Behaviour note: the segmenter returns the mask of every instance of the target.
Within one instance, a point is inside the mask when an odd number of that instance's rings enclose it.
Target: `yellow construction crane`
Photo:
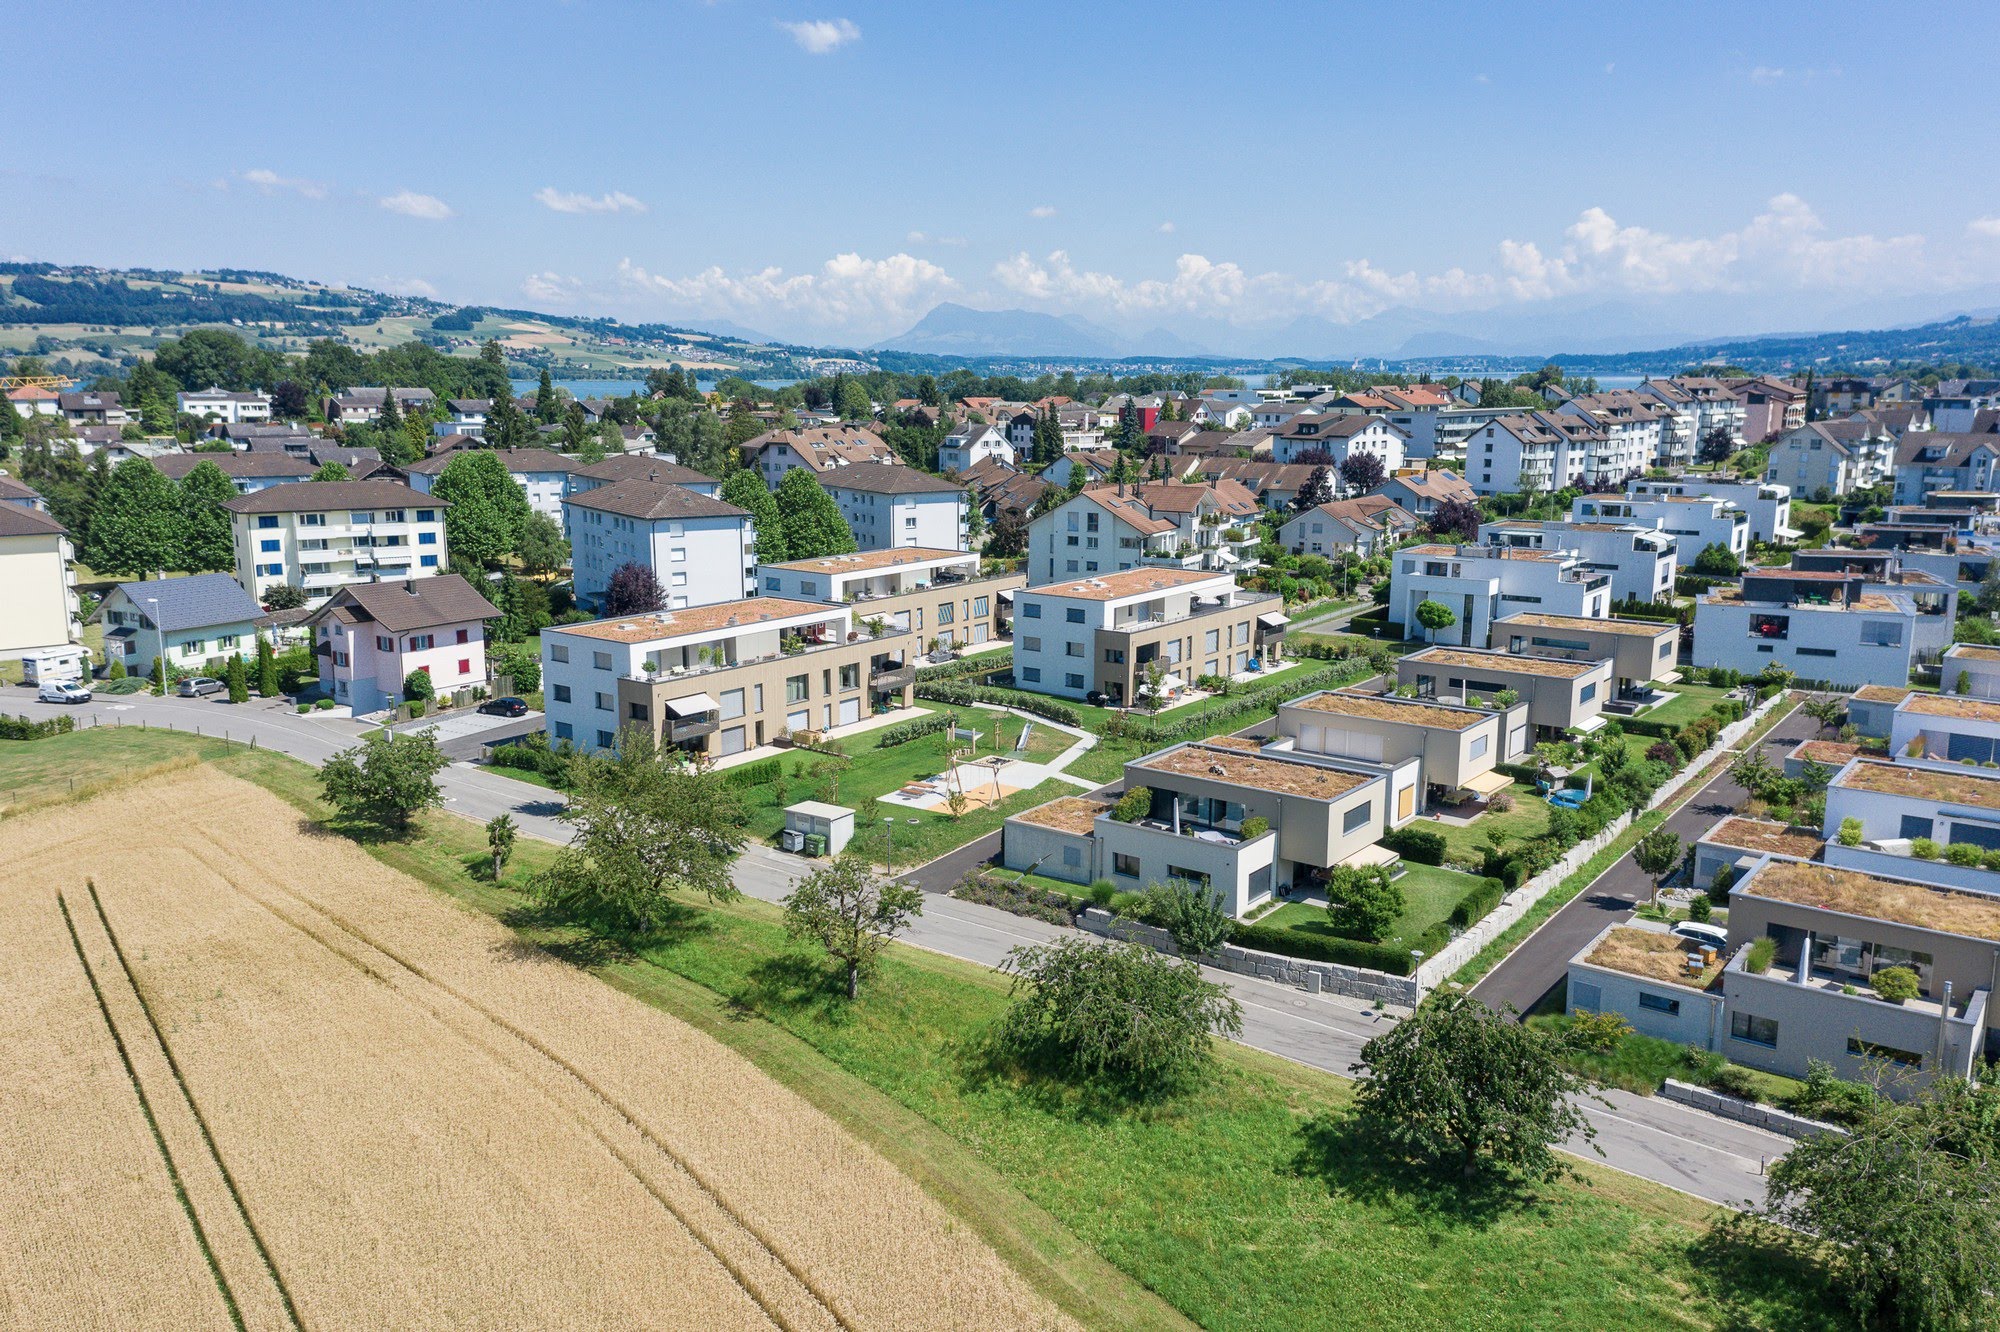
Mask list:
[[[0,376],[0,393],[6,393],[22,388],[40,388],[57,391],[73,386],[77,381],[73,379],[54,375]]]

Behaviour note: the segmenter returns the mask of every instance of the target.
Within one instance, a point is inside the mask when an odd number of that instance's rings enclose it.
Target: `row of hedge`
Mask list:
[[[1007,648],[998,651],[960,658],[949,662],[920,666],[915,670],[915,682],[921,684],[964,679],[968,677],[981,677],[1011,670],[1013,663],[1013,649]]]
[[[725,770],[720,774],[723,785],[734,787],[752,787],[773,783],[782,777],[783,758],[779,757],[770,757]]]
[[[1055,700],[1038,695],[992,687],[978,687],[947,683],[916,686],[912,693],[920,700],[941,703],[951,706],[968,707],[981,702],[1014,708],[1062,724],[1074,727],[1082,726],[1081,716],[1074,710]]]
[[[890,727],[878,733],[877,748],[895,747],[946,730],[952,723],[952,715],[947,713],[932,713],[921,718]]]
[[[1285,928],[1240,922],[1231,931],[1229,942],[1244,948],[1307,960],[1351,966],[1401,976],[1411,973],[1412,960],[1407,949],[1369,942],[1306,934]]]
[[[1627,733],[1658,739],[1671,739],[1686,727],[1642,717],[1621,720],[1622,729]],[[1724,726],[1742,719],[1745,714],[1745,705],[1741,699],[1725,699],[1715,703],[1702,715],[1715,717]]]
[[[1185,740],[1206,738],[1218,731],[1218,724],[1254,714],[1259,718],[1274,714],[1279,703],[1314,692],[1344,686],[1376,672],[1365,659],[1349,659],[1340,664],[1299,676],[1287,675],[1210,705],[1201,705],[1184,717],[1163,721],[1124,714],[1110,719],[1101,733],[1110,738],[1130,738],[1157,747]]]
[[[0,739],[28,741],[70,732],[76,729],[75,718],[65,715],[60,715],[40,720],[34,720],[24,716],[0,716]]]

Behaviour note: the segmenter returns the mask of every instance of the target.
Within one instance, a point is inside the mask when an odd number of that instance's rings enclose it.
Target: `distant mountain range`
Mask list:
[[[1130,339],[1082,319],[1016,309],[987,311],[947,302],[938,304],[907,332],[875,344],[870,350],[975,358],[1027,356],[1091,358],[1166,357],[1205,357],[1213,355],[1208,349],[1163,329],[1153,329]]]

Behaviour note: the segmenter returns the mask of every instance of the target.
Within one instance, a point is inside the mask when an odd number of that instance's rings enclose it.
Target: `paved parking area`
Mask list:
[[[511,718],[481,713],[468,708],[437,718],[427,718],[401,724],[393,728],[399,733],[431,732],[440,746],[449,750],[461,747],[458,742],[471,742],[475,752],[479,742],[489,738],[502,738],[497,733],[516,735],[542,728],[542,714],[532,711],[523,717]]]

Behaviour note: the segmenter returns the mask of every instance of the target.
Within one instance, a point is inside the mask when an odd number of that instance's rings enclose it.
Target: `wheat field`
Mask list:
[[[263,790],[204,766],[159,787],[131,788],[0,824],[0,992],[29,998],[0,1039],[0,1327],[259,1327],[847,1329],[1072,1327],[1070,1321],[909,1180],[804,1101],[710,1038],[515,940],[505,929],[303,823],[297,811]]]

